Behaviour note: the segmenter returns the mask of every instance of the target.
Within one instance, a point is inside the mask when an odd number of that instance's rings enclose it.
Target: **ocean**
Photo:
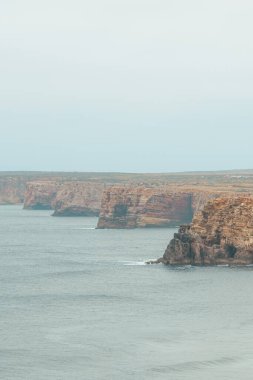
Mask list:
[[[24,211],[21,206],[0,206],[0,361],[0,380],[23,380],[152,380],[253,380],[253,267],[167,267],[163,265],[145,265],[145,260],[161,257],[176,229],[95,230],[97,218],[58,218],[50,216],[50,211]]]

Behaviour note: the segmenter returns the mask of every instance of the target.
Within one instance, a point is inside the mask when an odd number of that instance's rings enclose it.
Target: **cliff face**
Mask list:
[[[169,244],[162,259],[158,260],[166,264],[201,265],[217,265],[221,264],[240,265],[253,264],[253,197],[247,196],[233,196],[231,197],[215,199],[207,203],[202,211],[196,214],[191,225],[181,226],[179,230]]]
[[[59,188],[56,195],[54,202],[54,208],[55,210],[53,216],[98,216],[99,214],[102,194],[105,185],[101,183],[75,182],[64,182]]]
[[[59,187],[59,183],[52,181],[36,181],[27,183],[24,200],[24,209],[29,209],[33,210],[40,209],[49,210],[54,208],[54,204],[57,192]]]
[[[91,183],[83,181],[61,181],[38,180],[27,183],[24,206],[25,209],[51,209],[55,210],[53,216],[98,216],[100,208],[101,198],[104,187],[103,183]]]
[[[178,191],[175,187],[163,186],[157,187],[139,186],[133,183],[131,186],[117,185],[106,188],[105,184],[96,181],[90,182],[82,181],[50,180],[46,178],[28,182],[25,194],[24,209],[51,209],[55,210],[53,216],[98,216],[100,211],[100,216],[98,224],[98,228],[126,228],[149,227],[168,227],[190,222],[195,212],[201,210],[208,199],[219,196],[222,192],[194,191],[190,190]]]
[[[202,209],[208,200],[222,196],[226,194],[230,197],[232,192],[253,192],[253,172],[222,173],[211,173],[153,174],[94,173],[55,173],[23,172],[0,172],[0,204],[14,204],[23,203],[25,197],[24,207],[30,209],[55,209],[54,215],[75,216],[97,215],[101,209],[98,228],[124,228],[147,227],[168,227],[190,222],[194,214]],[[105,186],[106,188],[103,197],[102,193]],[[102,208],[100,206],[100,201],[102,196]],[[28,188],[25,193],[26,183]],[[111,184],[115,185],[110,189]]]
[[[202,210],[209,200],[222,197],[228,197],[233,196],[231,195],[235,193],[229,192],[215,191],[215,189],[212,191],[202,191],[194,190],[196,191],[191,190],[192,198],[192,205],[193,215]]]
[[[0,204],[16,204],[23,203],[24,198],[24,194],[26,185],[26,181],[24,179],[17,176],[7,176],[5,177],[0,177]]]
[[[191,222],[194,215],[204,207],[208,200],[222,196],[231,196],[231,192],[214,191],[194,189],[186,189],[180,190],[180,187],[172,186],[148,187],[131,185],[133,186],[127,186],[118,185],[107,188],[103,194],[98,224],[97,228],[127,228],[150,227],[174,227],[180,224]]]
[[[191,194],[170,192],[160,188],[129,187],[119,186],[114,186],[104,191],[102,199],[100,215],[97,228],[125,228],[148,227],[162,227],[175,226],[183,222],[190,222],[192,218],[191,198]]]

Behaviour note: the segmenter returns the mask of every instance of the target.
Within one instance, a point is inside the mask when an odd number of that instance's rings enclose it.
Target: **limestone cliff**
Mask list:
[[[84,181],[61,181],[37,180],[36,181],[28,182],[26,188],[24,206],[25,209],[53,209],[54,211],[53,216],[98,216],[100,208],[101,198],[104,187],[104,184],[95,182],[92,183]]]
[[[76,182],[65,182],[59,186],[54,202],[54,208],[55,210],[53,216],[98,216],[99,214],[102,194],[105,186],[103,183]]]
[[[103,199],[98,228],[124,228],[161,226],[173,226],[191,221],[190,217],[200,210],[210,198],[218,197],[226,193],[230,196],[231,192],[253,192],[253,171],[237,171],[238,172],[202,173],[139,174],[119,173],[59,173],[39,172],[0,172],[0,204],[16,204],[21,203],[25,200],[25,208],[56,209],[55,215],[98,215],[101,193],[97,186],[88,196],[82,188],[86,183],[97,184],[104,184],[107,188],[114,184],[112,194],[106,189]],[[75,189],[74,183],[81,183]],[[25,196],[26,182],[28,184]],[[129,189],[122,192],[122,188]]]
[[[206,190],[204,190],[193,189],[188,191],[192,194],[192,207],[193,215],[202,210],[209,200],[210,200],[221,197],[229,197],[233,195],[234,193],[230,191],[227,192],[214,189],[212,191],[210,190],[205,189]]]
[[[112,186],[103,193],[101,209],[97,228],[125,228],[148,227],[164,227],[175,226],[183,222],[190,222],[192,218],[191,194],[182,192],[176,192],[168,191],[164,188],[159,188],[116,186]]]
[[[211,190],[208,188],[189,188],[175,185],[170,185],[156,186],[139,186],[133,185],[129,186],[115,185],[107,188],[103,194],[98,224],[97,228],[127,228],[150,227],[174,227],[180,224],[191,222],[194,214],[203,209],[208,200],[222,196],[231,196],[232,192],[228,191],[222,191],[217,188]]]
[[[24,198],[24,194],[26,185],[26,181],[21,177],[17,176],[1,176],[0,179],[0,204],[18,204],[23,203]]]
[[[24,199],[24,209],[34,209],[32,210],[41,209],[54,209],[55,198],[60,185],[58,182],[45,180],[40,180],[38,181],[28,182],[26,188]]]
[[[220,198],[209,201],[205,206],[203,210],[195,215],[192,224],[181,226],[169,244],[162,259],[158,260],[166,264],[201,265],[217,265],[221,264],[240,265],[253,264],[253,197],[244,195]]]

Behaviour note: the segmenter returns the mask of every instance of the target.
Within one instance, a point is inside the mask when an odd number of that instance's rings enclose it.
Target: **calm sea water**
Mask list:
[[[96,218],[52,218],[49,211],[25,211],[19,206],[0,206],[0,328],[1,332],[0,347],[0,378],[14,380],[66,379],[109,380],[147,380],[151,379],[222,380],[253,380],[253,268],[230,268],[226,267],[204,268],[181,267],[172,269],[161,265],[144,265],[144,260],[161,256],[174,230],[170,229],[120,230],[95,230]]]

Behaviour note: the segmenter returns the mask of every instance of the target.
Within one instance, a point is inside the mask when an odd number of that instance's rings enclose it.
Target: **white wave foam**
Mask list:
[[[93,227],[82,227],[78,228],[73,228],[73,230],[94,230],[97,228]]]
[[[128,266],[141,266],[146,265],[146,262],[142,261],[125,261],[124,260],[123,265]]]

